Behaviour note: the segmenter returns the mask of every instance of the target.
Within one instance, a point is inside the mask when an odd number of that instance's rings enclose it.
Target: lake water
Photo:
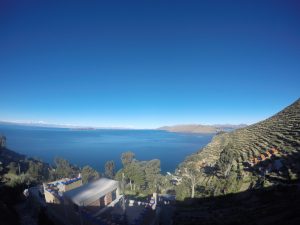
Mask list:
[[[99,130],[72,130],[64,128],[51,128],[8,125],[0,125],[0,134],[7,136],[7,147],[12,150],[31,157],[35,157],[52,164],[54,157],[62,157],[79,166],[89,165],[98,170],[103,172],[105,162],[109,160],[114,160],[118,170],[121,166],[121,162],[120,157],[122,152],[129,151],[134,152],[138,160],[160,159],[162,172],[168,171],[173,172],[179,163],[183,161],[185,157],[195,152],[211,141],[212,135],[194,134],[172,133],[166,131],[154,130],[111,130],[107,129]]]

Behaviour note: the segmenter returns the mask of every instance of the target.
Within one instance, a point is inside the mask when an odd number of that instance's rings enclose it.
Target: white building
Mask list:
[[[120,195],[119,182],[111,179],[104,178],[82,185],[81,180],[77,178],[76,180],[70,180],[69,182],[59,181],[51,182],[45,186],[45,197],[48,208],[59,218],[63,218],[63,223],[73,225],[86,225],[95,224],[95,218],[101,222],[101,214],[111,207],[118,203],[122,196]]]

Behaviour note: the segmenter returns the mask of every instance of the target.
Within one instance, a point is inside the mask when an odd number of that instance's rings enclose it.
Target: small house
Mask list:
[[[117,181],[105,178],[102,178],[98,180],[81,186],[75,189],[65,192],[63,196],[64,198],[65,209],[66,215],[70,222],[70,223],[75,224],[87,217],[94,217],[99,215],[103,212],[109,207],[113,207],[117,203],[118,203],[121,197],[120,192],[119,186],[119,182]]]
[[[80,176],[76,178],[65,178],[55,181],[43,184],[45,200],[47,204],[48,203],[61,204],[63,199],[62,198],[64,192],[65,194],[65,192],[76,188],[81,186],[82,184],[82,180]]]

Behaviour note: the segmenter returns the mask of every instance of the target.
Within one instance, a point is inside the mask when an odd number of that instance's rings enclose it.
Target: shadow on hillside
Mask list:
[[[291,184],[299,182],[300,174],[300,152],[291,152],[290,153],[284,152],[280,153],[280,155],[274,156],[258,163],[252,167],[249,166],[244,169],[245,170],[252,173],[253,175],[258,176],[262,178],[262,180],[266,180],[274,184]]]
[[[0,222],[1,224],[12,225],[18,225],[20,221],[19,215],[14,207],[14,205],[21,201],[21,195],[17,193],[20,193],[23,187],[18,187],[14,188],[10,187],[7,186],[2,183],[0,183]]]
[[[177,208],[173,218],[174,224],[175,225],[183,224],[181,225],[212,224],[271,224],[300,224],[300,190],[299,185],[292,185],[286,186],[281,185],[273,187],[246,191],[241,193],[231,194],[215,197],[209,197],[197,199],[186,199],[181,202],[177,202]]]

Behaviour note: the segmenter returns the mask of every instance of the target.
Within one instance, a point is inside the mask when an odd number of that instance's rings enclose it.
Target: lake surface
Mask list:
[[[122,152],[130,151],[134,152],[138,160],[160,159],[162,172],[173,172],[179,163],[183,161],[185,157],[195,152],[210,142],[213,135],[173,133],[157,130],[111,130],[107,129],[99,130],[73,130],[65,128],[55,128],[35,127],[12,125],[0,125],[0,134],[7,136],[7,147],[10,149],[30,157],[35,157],[49,163],[53,162],[54,157],[62,157],[79,166],[89,165],[102,172],[104,171],[104,165],[106,161],[111,160],[115,161],[118,170],[121,166],[121,162],[120,157]]]

